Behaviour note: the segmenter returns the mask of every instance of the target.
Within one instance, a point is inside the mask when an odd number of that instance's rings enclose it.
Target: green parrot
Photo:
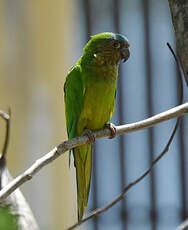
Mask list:
[[[66,121],[68,137],[70,139],[74,137],[82,135],[83,133],[89,137],[91,143],[80,146],[73,149],[74,163],[76,168],[77,192],[78,222],[82,219],[84,213],[87,207],[90,185],[92,161],[92,142],[94,139],[90,134],[89,130],[92,131],[98,130],[104,127],[108,123],[114,112],[116,88],[116,81],[118,74],[118,68],[121,58],[124,62],[130,57],[129,46],[129,42],[126,37],[120,34],[105,32],[92,36],[88,43],[86,45],[83,50],[83,54],[76,64],[71,68],[66,78],[66,81],[64,87]]]

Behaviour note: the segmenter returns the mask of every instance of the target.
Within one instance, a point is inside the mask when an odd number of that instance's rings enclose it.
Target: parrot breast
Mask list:
[[[115,70],[114,74],[110,74],[109,72],[105,74],[101,74],[97,73],[93,74],[93,76],[87,76],[86,80],[87,79],[85,91],[82,111],[78,119],[77,131],[77,135],[81,135],[83,133],[84,129],[97,130],[103,128],[104,125],[109,122],[110,119],[114,111],[115,92],[116,88],[116,81],[117,73]]]

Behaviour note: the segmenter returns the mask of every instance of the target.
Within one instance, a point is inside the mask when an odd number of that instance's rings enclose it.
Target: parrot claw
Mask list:
[[[89,144],[93,144],[95,141],[95,137],[91,130],[87,129],[85,131],[84,129],[83,135],[88,137],[89,141],[88,142]]]
[[[114,124],[110,123],[109,124],[105,124],[104,128],[105,127],[108,128],[111,132],[111,134],[109,138],[110,139],[114,138],[116,135],[116,128]]]

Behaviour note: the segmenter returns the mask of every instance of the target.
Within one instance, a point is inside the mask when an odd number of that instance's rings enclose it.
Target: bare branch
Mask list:
[[[185,230],[188,226],[188,219],[187,219],[177,227],[176,230]]]
[[[25,182],[29,180],[40,170],[46,165],[50,163],[67,151],[71,149],[80,145],[86,144],[89,141],[87,136],[80,136],[67,141],[65,141],[56,147],[39,159],[28,169],[23,173],[17,177],[6,186],[0,191],[0,202],[4,199],[14,191]],[[154,126],[155,125],[164,121],[177,117],[179,117],[187,113],[188,113],[188,103],[186,103],[179,106],[173,108],[169,110],[156,115],[145,120],[130,124],[118,126],[116,128],[116,134],[119,135],[126,133],[137,131]],[[98,131],[94,132],[93,133],[96,138],[106,137],[111,135],[111,131],[107,128],[105,128]]]
[[[9,114],[6,113],[0,110],[0,115],[3,119],[8,120],[9,120],[10,117]]]
[[[6,128],[5,139],[2,151],[0,158],[1,162],[4,163],[5,158],[5,154],[6,154],[9,142],[10,132],[10,116],[11,112],[9,107],[9,114],[6,113],[2,111],[0,111],[0,115],[6,122]]]

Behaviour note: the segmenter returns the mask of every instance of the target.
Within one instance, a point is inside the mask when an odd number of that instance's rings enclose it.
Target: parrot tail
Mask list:
[[[83,145],[76,148],[75,147],[73,151],[74,153],[74,162],[76,169],[77,189],[77,201],[78,217],[78,221],[81,221],[82,218],[85,211],[86,211],[88,200],[89,193],[90,187],[91,172],[92,164],[92,145],[90,144],[86,144],[88,145]]]

